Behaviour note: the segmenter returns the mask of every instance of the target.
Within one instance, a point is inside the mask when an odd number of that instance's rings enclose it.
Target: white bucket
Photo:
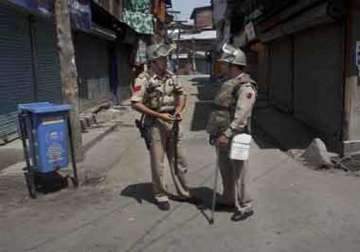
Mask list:
[[[249,158],[249,152],[250,146],[252,139],[251,135],[247,134],[240,134],[238,135],[237,135],[232,139],[230,155],[230,159],[235,160],[248,160]]]

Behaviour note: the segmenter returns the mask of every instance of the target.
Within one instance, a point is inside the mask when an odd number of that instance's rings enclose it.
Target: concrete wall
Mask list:
[[[208,9],[204,10],[198,10],[195,19],[195,27],[200,30],[201,29],[205,28],[209,28],[213,27],[213,16],[212,11],[211,9]]]

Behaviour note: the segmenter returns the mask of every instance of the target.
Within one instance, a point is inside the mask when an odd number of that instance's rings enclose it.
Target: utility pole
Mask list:
[[[194,73],[198,72],[197,71],[196,60],[196,47],[195,40],[193,37],[192,42],[192,62]]]
[[[70,19],[68,0],[55,0],[54,3],[55,20],[56,24],[57,46],[58,54],[60,65],[60,72],[62,83],[62,90],[64,102],[72,106],[72,111],[70,112],[70,116],[73,139],[70,140],[73,141],[76,161],[81,161],[83,158],[82,142],[81,133],[79,111],[78,86],[77,81],[77,71],[75,63],[75,58]]]

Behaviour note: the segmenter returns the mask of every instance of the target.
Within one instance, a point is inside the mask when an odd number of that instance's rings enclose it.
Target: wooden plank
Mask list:
[[[287,8],[282,11],[282,12],[278,13],[272,17],[267,19],[256,24],[259,28],[261,32],[264,32],[270,29],[276,25],[280,23],[285,21],[303,10],[308,7],[312,6],[321,2],[326,2],[323,0],[300,0],[302,1],[298,1],[298,4],[294,4]]]
[[[259,35],[260,39],[264,42],[268,42],[277,38],[295,33],[303,30],[323,24],[331,23],[335,21],[327,15],[327,4],[322,4],[299,15],[285,23],[276,26],[270,30],[265,33]]]

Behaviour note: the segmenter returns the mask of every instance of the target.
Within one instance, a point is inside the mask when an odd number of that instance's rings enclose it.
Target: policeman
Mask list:
[[[223,192],[222,196],[217,202],[217,207],[221,208],[224,207],[234,209],[234,214],[232,218],[235,221],[243,219],[253,214],[252,200],[249,195],[247,186],[248,172],[247,161],[231,160],[229,156],[231,140],[235,135],[243,133],[249,133],[249,123],[256,96],[256,84],[244,70],[247,64],[246,57],[242,51],[226,43],[223,48],[223,53],[220,61],[226,66],[226,70],[225,74],[227,79],[221,87],[214,100],[214,111],[211,113],[207,128],[207,130],[210,135],[210,142],[215,145],[217,156],[217,164],[220,170],[223,186]]]
[[[175,172],[174,165],[174,140],[172,132],[173,125],[175,120],[182,120],[182,113],[185,107],[186,97],[182,86],[178,83],[173,74],[167,71],[167,57],[175,47],[165,44],[153,44],[147,48],[147,55],[149,62],[149,70],[141,73],[135,81],[133,89],[133,95],[131,99],[133,108],[145,115],[144,124],[147,134],[149,146],[151,165],[153,192],[159,209],[166,211],[170,209],[169,196],[174,196],[167,189],[165,181],[165,169],[164,158],[166,154],[168,160],[172,179],[174,183],[177,193],[176,199],[187,200],[193,199],[185,180],[185,174],[187,170],[187,164],[183,154],[182,145],[183,134],[181,130],[177,137],[177,147],[178,153],[177,158],[179,165],[177,172]]]

